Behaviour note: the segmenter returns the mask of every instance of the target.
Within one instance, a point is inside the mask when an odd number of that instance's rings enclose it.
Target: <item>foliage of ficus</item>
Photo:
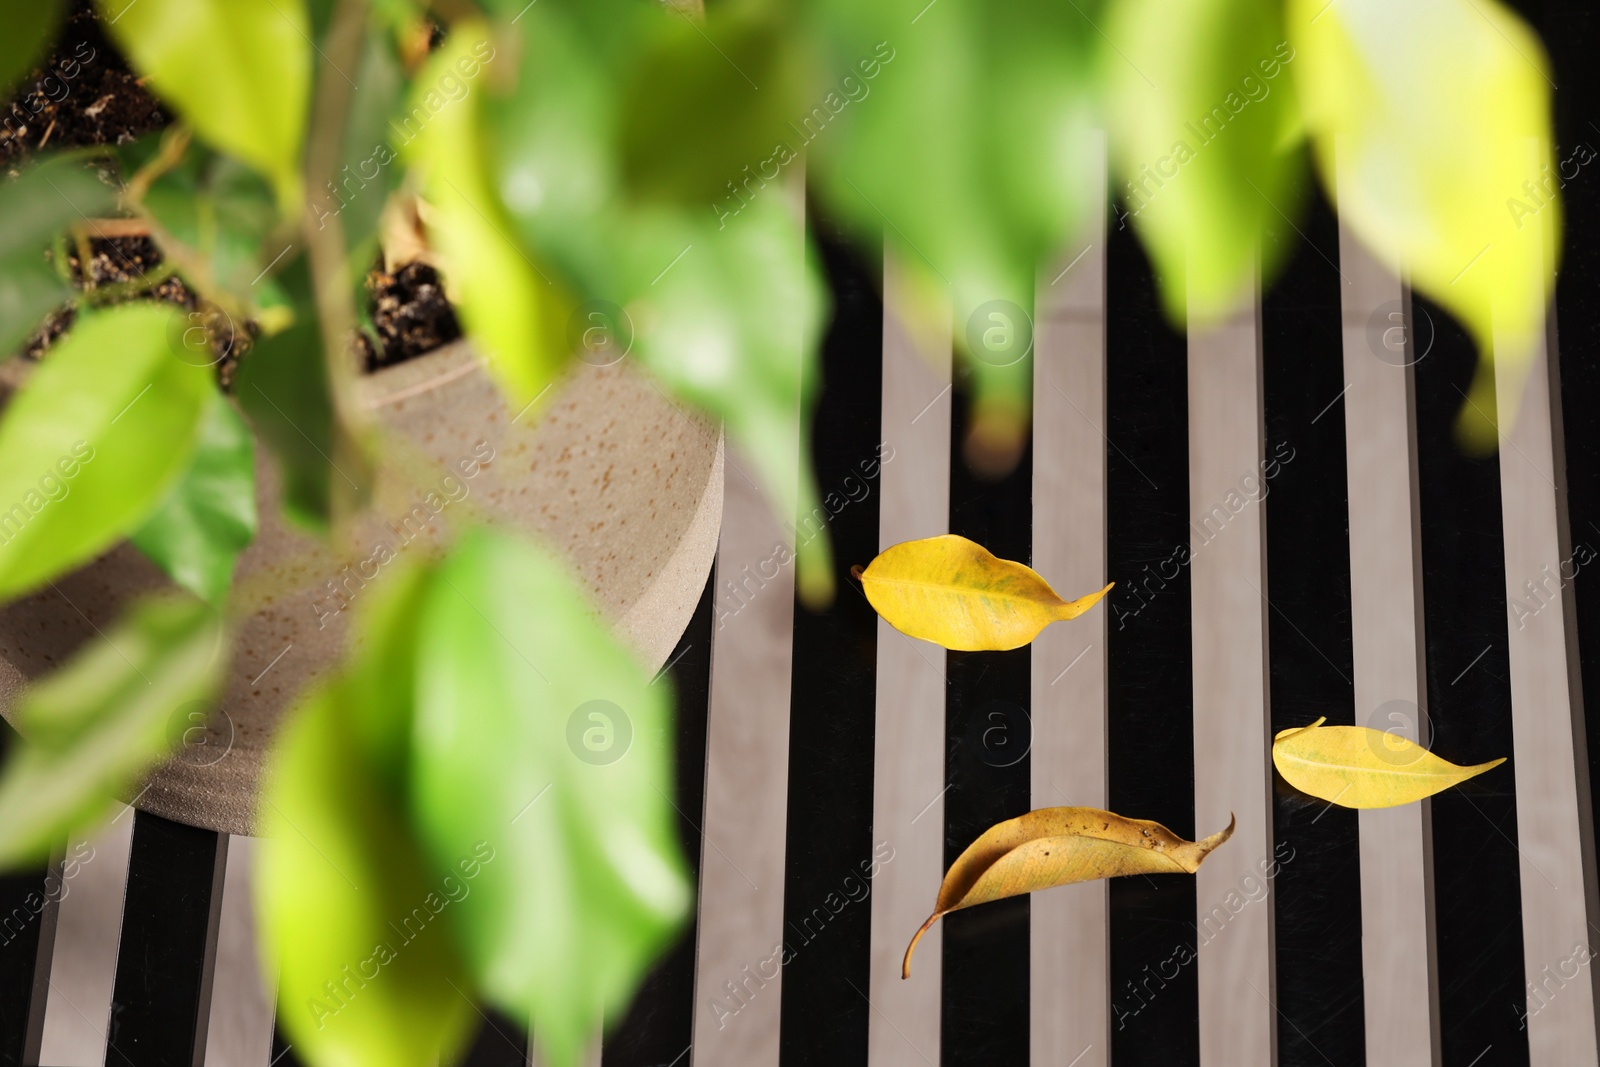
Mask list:
[[[1137,874],[1194,874],[1208,855],[1232,836],[1234,824],[1199,841],[1187,841],[1157,822],[1127,818],[1108,811],[1085,807],[1057,807],[1036,810],[988,828],[955,860],[940,886],[934,911],[913,937],[904,955],[902,978],[909,977],[912,955],[923,934],[942,916],[963,908],[1072,883]]]
[[[72,290],[63,274],[45,260],[45,251],[60,234],[83,219],[108,213],[115,204],[115,193],[84,167],[82,155],[74,153],[53,156],[25,168],[16,179],[0,184],[0,362],[12,355],[49,311],[71,299]]]
[[[769,47],[765,30],[735,26],[731,41],[759,90],[731,67],[713,72],[692,49],[708,47],[680,13],[623,0],[577,3],[549,0],[529,10],[505,0],[499,14],[517,18],[518,36],[505,43],[506,63],[517,62],[512,89],[489,102],[500,195],[526,245],[541,249],[574,286],[583,323],[600,326],[671,392],[724,421],[730,436],[754,460],[776,512],[788,520],[820,506],[805,447],[825,305],[814,252],[809,252],[801,223],[800,181],[806,168],[799,151],[762,139],[778,115],[798,114],[801,99],[787,53]],[[832,595],[832,569],[825,535],[798,545],[797,587],[806,603],[824,603]],[[664,99],[684,108],[671,128],[674,160],[655,162],[656,175],[640,168],[663,134]],[[713,163],[728,156],[712,143],[767,143],[760,156],[721,176]],[[707,67],[692,85],[667,87],[645,80],[647,70],[677,71]],[[686,206],[684,198],[713,182],[716,194]]]
[[[1257,262],[1262,253],[1278,246],[1260,241],[1264,229],[1296,213],[1295,179],[1303,167],[1292,65],[1299,59],[1284,33],[1281,0],[1129,0],[1113,5],[1107,30],[1120,58],[1108,62],[1109,118],[1123,208],[1158,266],[1168,318],[1179,325],[1215,323],[1253,296],[1260,273],[1270,273],[1275,264]]]
[[[205,405],[192,462],[164,501],[130,537],[131,542],[165,570],[180,585],[219,607],[226,601],[236,559],[254,538],[257,522],[254,446],[248,426],[221,392],[213,391]]]
[[[531,1023],[545,1063],[572,1066],[605,1018],[615,1016],[687,911],[690,895],[671,807],[669,689],[651,677],[598,619],[593,606],[561,564],[533,545],[507,534],[477,529],[436,565],[401,568],[357,608],[355,649],[342,673],[303,702],[275,754],[262,805],[270,836],[257,873],[269,944],[280,965],[280,1018],[317,1064],[434,1063],[458,1053],[465,1019],[479,998]]]
[[[439,869],[430,863],[409,824],[406,795],[415,689],[417,614],[431,577],[429,570],[400,562],[357,610],[352,631],[353,651],[340,675],[301,699],[273,751],[263,786],[261,852],[254,872],[263,943],[278,979],[278,1021],[308,1062],[327,1067],[377,1063],[429,1067],[454,1057],[472,1029],[474,985],[452,929],[461,900],[469,899],[482,858],[471,848]]]
[[[428,228],[448,275],[460,293],[460,314],[488,368],[519,410],[541,396],[565,363],[567,320],[573,308],[564,293],[510,236],[511,223],[494,191],[481,115],[482,93],[469,93],[444,107],[439,86],[472,70],[485,79],[483,64],[495,56],[486,23],[462,22],[423,71],[412,94],[412,114],[432,115],[415,140],[406,142],[405,154],[422,176],[433,220]]]
[[[97,5],[118,44],[140,70],[146,71],[154,88],[212,145],[257,167],[274,182],[284,212],[298,211],[303,191],[300,163],[311,85],[313,49],[306,0],[97,0]]]
[[[908,265],[949,290],[958,349],[963,352],[977,398],[967,453],[990,469],[1008,470],[1019,454],[1031,409],[1032,359],[1006,345],[994,353],[982,351],[982,309],[999,301],[1025,313],[1032,305],[1039,265],[1062,250],[1083,223],[1096,177],[1088,169],[1103,38],[1096,29],[1113,5],[1091,0],[1069,5],[1039,0],[1000,4],[971,0],[943,0],[930,7],[922,0],[829,0],[809,6],[811,29],[822,58],[812,92],[784,134],[787,144],[806,151],[828,209],[861,231],[880,236]]]
[[[500,857],[485,870],[457,915],[461,946],[486,997],[513,1017],[532,1020],[533,1037],[552,1065],[574,1065],[604,1018],[619,1014],[640,978],[686,914],[691,898],[672,809],[670,695],[603,626],[561,563],[515,538],[482,529],[468,536],[442,565],[422,607],[410,787],[420,841],[437,866],[446,866],[479,841],[487,841]]]
[[[38,2],[15,6],[7,12],[7,32],[0,36],[0,99],[9,96],[17,81],[33,66],[49,43],[51,37],[60,21],[64,6],[61,0],[42,0]]]
[[[1304,120],[1315,145],[1318,167],[1343,220],[1396,271],[1468,325],[1483,356],[1457,431],[1463,443],[1486,453],[1497,445],[1493,360],[1508,360],[1517,368],[1526,368],[1543,325],[1559,248],[1561,208],[1553,167],[1548,70],[1543,48],[1530,27],[1497,0],[1339,0],[1287,0],[1287,13]]]
[[[210,606],[184,595],[139,601],[115,627],[90,641],[58,672],[28,691],[15,710],[15,721],[25,740],[15,746],[0,774],[0,870],[43,861],[69,837],[84,834],[111,815],[117,794],[125,792],[179,741],[192,720],[174,713],[216,696],[228,659],[222,620]]]
[[[1104,597],[1113,584],[1072,601],[1061,599],[1041,576],[1023,564],[997,558],[981,545],[958,535],[944,535],[894,545],[879,555],[859,575],[864,591],[876,612],[902,633],[957,650],[1007,650],[1030,643],[1049,623],[1077,618]]]
[[[130,534],[148,518],[190,465],[215,388],[210,370],[177,358],[169,348],[169,333],[182,311],[154,304],[130,304],[84,315],[64,341],[37,367],[0,418],[0,498],[11,510],[13,523],[0,547],[0,600],[10,599],[78,566]]]
[[[1383,808],[1408,804],[1447,789],[1505,763],[1504,757],[1472,766],[1457,766],[1397,733],[1358,726],[1323,726],[1324,717],[1307,726],[1278,732],[1272,747],[1273,763],[1285,780],[1301,791],[1340,806],[1352,808]]]

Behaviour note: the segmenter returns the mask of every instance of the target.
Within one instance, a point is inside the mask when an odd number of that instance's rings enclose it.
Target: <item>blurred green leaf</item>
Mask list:
[[[64,6],[61,0],[39,0],[31,3],[8,7],[6,31],[0,38],[0,100],[10,99],[12,89],[40,60],[59,26]]]
[[[9,599],[89,560],[135,530],[161,501],[187,467],[197,441],[208,396],[214,388],[211,370],[184,362],[169,348],[172,326],[183,323],[181,310],[138,302],[82,316],[34,372],[0,417],[0,600]]]
[[[214,390],[205,408],[196,449],[189,467],[164,502],[131,537],[132,543],[167,572],[179,584],[218,607],[226,601],[236,559],[254,537],[257,525],[253,442],[248,427],[221,393]]]
[[[1264,226],[1299,214],[1292,195],[1300,169],[1294,75],[1296,52],[1288,43],[1278,0],[1126,0],[1113,6],[1107,32],[1112,53],[1107,58],[1111,144],[1119,180],[1116,191],[1157,268],[1168,317],[1178,326],[1219,322],[1253,295],[1259,273],[1270,278],[1276,263],[1257,263],[1261,253],[1280,246],[1261,243]]]
[[[674,393],[723,421],[732,437],[758,466],[773,507],[787,524],[821,506],[807,460],[810,416],[817,375],[813,365],[827,298],[790,193],[773,188],[722,229],[712,221],[664,211],[638,210],[617,227],[615,245],[620,254],[614,277],[627,295],[625,309],[640,329],[635,348],[642,364]],[[831,554],[827,538],[815,537],[800,543],[797,582],[802,600],[813,605],[827,602],[833,596]]]
[[[390,143],[395,134],[390,124],[404,95],[404,78],[392,42],[376,31],[370,31],[363,46],[361,63],[356,76],[360,91],[352,94],[344,139],[343,164],[334,181],[334,187],[311,191],[312,212],[319,226],[325,225],[329,218],[338,217],[353,257],[365,268],[374,258],[376,227],[389,194],[398,187],[405,168],[395,160],[399,151]]]
[[[522,58],[514,91],[490,104],[490,127],[498,147],[496,180],[523,243],[541,250],[589,298],[621,310],[620,331],[636,337],[630,353],[673,393],[724,421],[732,437],[756,463],[778,513],[788,522],[816,507],[816,492],[805,458],[816,345],[821,335],[826,300],[813,258],[807,256],[795,187],[758,182],[748,208],[739,200],[682,209],[658,202],[643,204],[627,196],[607,139],[622,126],[619,85],[651,27],[675,30],[682,15],[623,3],[551,4],[530,9],[520,21]],[[796,582],[807,603],[825,602],[833,589],[827,539],[819,536],[803,545]],[[701,40],[711,62],[722,62]]]
[[[261,295],[256,286],[266,262],[279,248],[263,256],[263,242],[279,223],[272,188],[256,171],[234,159],[194,143],[188,149],[179,163],[152,181],[141,204],[162,231],[162,245],[175,241],[184,247],[177,258],[181,267],[193,258],[200,268],[183,270],[192,286],[211,296],[219,288],[244,301]],[[152,136],[118,149],[126,173],[134,173],[155,151],[160,139]]]
[[[532,1031],[551,1067],[571,1067],[605,1018],[619,1016],[638,981],[686,914],[691,896],[670,809],[670,695],[664,682],[656,683],[603,625],[571,576],[545,552],[507,535],[482,529],[467,535],[441,567],[422,618],[412,804],[434,864],[447,867],[485,841],[495,855],[454,917],[478,983],[491,1002],[518,1019],[532,1019]]]
[[[1323,182],[1335,194],[1341,218],[1394,270],[1466,323],[1484,354],[1458,429],[1467,445],[1484,452],[1496,446],[1493,360],[1506,360],[1518,371],[1526,367],[1544,323],[1560,242],[1561,208],[1550,140],[1550,86],[1543,47],[1525,23],[1495,0],[1423,0],[1406,4],[1345,0],[1326,10],[1314,0],[1290,0],[1291,38],[1301,57],[1294,64]],[[1499,399],[1502,410],[1517,410],[1514,397]]]
[[[783,139],[794,137],[785,124],[801,113],[805,89],[802,39],[796,28],[773,16],[776,8],[735,9],[698,27],[687,15],[673,15],[629,67],[622,99],[620,160],[623,178],[639,197],[673,200],[697,212],[733,194],[736,183],[761,178],[755,171]]]
[[[489,871],[469,845],[462,857],[451,857],[445,874],[430,866],[406,826],[403,803],[384,788],[384,777],[392,772],[358,738],[350,713],[379,717],[394,711],[389,730],[404,731],[400,710],[377,706],[370,691],[338,680],[304,698],[277,739],[263,788],[261,849],[254,878],[264,947],[278,980],[278,1023],[287,1033],[300,1059],[317,1067],[431,1067],[453,1061],[476,1018],[471,1000],[472,987],[452,930],[464,901],[477,899],[483,878],[469,878],[467,870]],[[393,669],[404,673],[407,663],[393,662]]]
[[[792,149],[806,149],[813,179],[832,211],[859,231],[879,235],[916,269],[931,272],[950,293],[957,345],[966,360],[977,403],[968,453],[992,472],[1014,465],[1026,436],[1032,364],[1024,355],[995,359],[974,349],[970,338],[982,335],[996,306],[1020,325],[1031,309],[1037,268],[1075,238],[1098,175],[1091,174],[1094,82],[1101,3],[1061,4],[1042,0],[996,5],[974,0],[888,0],[872,4],[827,0],[812,7],[816,35],[824,42],[826,79],[802,115],[791,121]]]
[[[256,167],[271,178],[278,193],[279,209],[287,216],[301,212],[300,152],[304,138],[312,70],[312,44],[305,0],[95,0],[119,46],[162,96],[212,145]]]
[[[86,219],[105,215],[116,205],[116,192],[98,179],[84,164],[80,154],[55,155],[23,171],[17,179],[0,184],[0,361],[13,354],[47,314],[76,295],[69,284],[45,262],[44,253],[55,236]]]
[[[190,719],[177,713],[215,696],[225,668],[221,619],[209,606],[186,597],[165,597],[138,602],[118,625],[85,646],[58,672],[28,690],[16,709],[16,724],[26,740],[14,750],[0,776],[0,869],[41,862],[63,841],[88,831],[111,814],[117,793],[125,792],[176,743]]]
[[[473,78],[485,78],[482,68],[495,54],[487,25],[473,20],[456,24],[447,40],[418,77],[405,123],[409,139],[402,147],[407,158],[424,176],[425,194],[432,208],[429,234],[441,258],[446,276],[460,295],[458,311],[481,359],[518,409],[541,397],[568,360],[564,333],[571,308],[564,294],[511,235],[513,229],[492,178],[480,117],[481,87],[465,84]]]
[[[361,471],[336,459],[345,455],[337,439],[334,410],[322,354],[322,339],[311,301],[305,257],[296,258],[280,278],[291,295],[293,322],[281,332],[257,339],[247,358],[240,360],[233,391],[257,433],[276,456],[282,480],[282,506],[287,519],[311,531],[325,531],[333,515],[334,479],[340,479],[359,495]]]

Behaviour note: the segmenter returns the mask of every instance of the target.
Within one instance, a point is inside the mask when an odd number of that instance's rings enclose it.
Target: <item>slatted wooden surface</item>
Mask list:
[[[1450,430],[1476,355],[1457,325],[1381,268],[1314,189],[1307,215],[1266,235],[1288,255],[1286,272],[1232,323],[1185,338],[1162,321],[1148,261],[1114,215],[1072,240],[1040,275],[1034,309],[1034,433],[1018,471],[998,483],[974,478],[961,457],[968,389],[949,348],[962,323],[911,324],[901,279],[916,250],[849,247],[825,219],[811,222],[837,311],[825,340],[812,453],[840,568],[839,599],[821,615],[794,605],[791,574],[749,579],[785,532],[731,457],[721,558],[671,666],[679,697],[677,798],[683,844],[701,879],[699,915],[598,1049],[601,1067],[1102,1065],[1575,1065],[1596,1063],[1594,807],[1600,728],[1586,729],[1584,693],[1600,691],[1600,182],[1590,164],[1566,182],[1568,241],[1544,351],[1498,456],[1475,460],[1456,451]],[[67,842],[51,872],[0,878],[0,1065],[293,1065],[256,961],[247,875],[253,846],[129,811],[91,841]],[[1237,816],[1239,833],[1194,879],[1135,878],[1058,890],[949,917],[921,944],[911,981],[898,978],[904,944],[930,908],[944,865],[988,823],[1041,805],[1100,804],[1204,835]],[[1035,565],[1065,593],[1119,582],[1102,608],[1016,652],[955,654],[906,638],[876,619],[847,573],[885,545],[951,530]],[[1405,732],[1459,763],[1509,755],[1506,766],[1422,805],[1361,815],[1299,796],[1271,773],[1270,735],[1319,717]],[[1553,50],[1560,160],[1600,138],[1592,108],[1598,16],[1590,6],[1523,4]],[[524,1027],[491,1013],[465,1062],[483,1067],[529,1063]]]

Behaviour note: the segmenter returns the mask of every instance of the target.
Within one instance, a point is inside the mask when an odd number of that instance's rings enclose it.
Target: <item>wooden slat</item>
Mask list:
[[[119,939],[128,872],[134,817],[133,808],[120,808],[110,825],[92,839],[69,842],[65,853],[67,861],[78,865],[61,901],[40,1062],[55,1067],[96,1067],[106,1061],[108,1022],[110,1018]]]
[[[251,882],[256,840],[234,835],[228,842],[221,904],[216,965],[204,1058],[206,1067],[267,1067],[271,1057],[275,991],[264,987],[256,936],[256,917]]]
[[[1036,288],[1034,350],[1033,566],[1066,596],[1076,596],[1106,582],[1105,293],[1105,214],[1097,213],[1081,238],[1041,275]],[[1110,1061],[1109,926],[1107,882],[1090,882],[1034,895],[1031,904],[1030,996],[1031,1062],[1037,1067],[1105,1067]],[[1046,629],[1031,645],[1032,803],[1035,808],[1069,805],[1107,807],[1107,604],[1082,619]],[[1104,138],[1098,144],[1100,187],[1086,191],[1090,203],[1104,198]]]
[[[945,761],[943,729],[945,701],[944,649],[906,637],[881,620],[878,624],[873,816],[874,839],[892,849],[892,859],[880,865],[872,882],[870,991],[869,1056],[870,1067],[926,1067],[940,1062],[940,1026],[942,931],[937,924],[919,945],[915,978],[902,982],[899,972],[907,941],[931,910],[943,872]],[[881,471],[880,547],[948,532],[951,407],[951,312],[948,304],[927,310],[918,322],[898,253],[884,254],[883,390],[882,433],[893,458]]]
[[[1509,358],[1496,360],[1503,533],[1505,549],[1519,854],[1530,1060],[1536,1067],[1597,1062],[1596,967],[1589,961],[1597,930],[1594,836],[1587,768],[1578,763],[1587,753],[1574,618],[1569,589],[1573,554],[1566,520],[1565,479],[1554,345],[1542,337],[1533,356],[1524,387],[1519,387],[1520,368]],[[1496,349],[1510,349],[1511,339],[1496,330]],[[1541,157],[1528,145],[1530,167]]]
[[[1410,304],[1400,281],[1378,263],[1348,229],[1341,228],[1339,262],[1346,284],[1342,290],[1346,431],[1350,509],[1351,601],[1356,723],[1428,744],[1423,632],[1417,469]],[[1431,804],[1422,803],[1359,812],[1364,1009],[1368,1067],[1438,1063],[1439,1017],[1432,889]]]
[[[781,564],[780,547],[794,543],[748,460],[730,446],[725,459],[725,503],[717,563],[716,628],[713,635],[703,839],[699,884],[693,1039],[689,1060],[692,1067],[778,1067],[781,1013],[783,918],[795,567]],[[803,227],[797,224],[790,255],[804,257]],[[798,376],[801,350],[808,338],[793,337],[793,370]],[[800,217],[800,185],[789,188]],[[788,462],[799,470],[799,439]]]
[[[1209,330],[1191,329],[1188,346],[1195,803],[1196,837],[1212,833],[1238,819],[1233,841],[1210,856],[1196,877],[1201,1067],[1270,1067],[1275,1061],[1276,1010],[1273,1004],[1272,897],[1238,907],[1247,886],[1261,878],[1261,864],[1272,860],[1274,840],[1270,823],[1270,724],[1267,712],[1266,599],[1263,510],[1245,500],[1241,481],[1260,477],[1264,455],[1260,334],[1256,301],[1230,320]],[[1219,907],[1227,922],[1215,918]]]

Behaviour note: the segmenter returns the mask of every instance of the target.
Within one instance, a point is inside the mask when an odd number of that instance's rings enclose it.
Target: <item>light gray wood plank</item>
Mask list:
[[[1527,1023],[1531,1063],[1537,1067],[1598,1062],[1595,964],[1586,962],[1594,954],[1597,923],[1595,859],[1583,709],[1570,585],[1572,552],[1565,505],[1565,481],[1553,324],[1534,351],[1524,387],[1518,380],[1522,373],[1510,358],[1496,360],[1502,508],[1506,568],[1513,733],[1525,977],[1529,984]],[[1496,350],[1510,349],[1511,339],[1496,331]]]
[[[932,910],[943,871],[945,764],[945,653],[943,648],[908,637],[878,620],[874,770],[874,844],[885,843],[893,852],[872,879],[870,958],[869,1062],[872,1067],[922,1067],[940,1063],[941,927],[937,924],[919,944],[912,978],[901,981],[901,964],[908,941]],[[951,431],[951,309],[946,297],[933,307],[919,307],[907,292],[902,253],[886,250],[884,265],[883,379],[882,428],[886,461],[880,471],[880,548],[948,532]]]
[[[275,990],[265,987],[256,933],[256,918],[251,881],[256,845],[254,838],[233,835],[228,843],[215,967],[204,1057],[205,1067],[266,1067],[271,1059]]]
[[[789,733],[795,576],[791,561],[793,515],[780,516],[762,488],[754,465],[733,446],[725,454],[725,503],[717,560],[701,860],[691,1067],[778,1067],[779,1054]],[[795,200],[794,256],[806,255],[799,178],[787,191]],[[798,376],[803,337],[793,338],[793,365]],[[799,470],[800,441],[795,439],[790,463]]]
[[[1418,357],[1412,345],[1409,299],[1399,279],[1378,263],[1350,231],[1341,227],[1339,257],[1342,286],[1343,344],[1355,706],[1357,723],[1428,745],[1428,727],[1412,361]],[[1434,928],[1430,802],[1358,812],[1366,1059],[1370,1067],[1438,1064],[1440,1055],[1437,974]]]
[[[1272,910],[1271,893],[1236,912],[1228,904],[1259,882],[1274,853],[1270,809],[1270,722],[1267,705],[1267,613],[1263,509],[1248,499],[1247,488],[1262,476],[1264,440],[1258,299],[1228,321],[1205,331],[1191,328],[1188,346],[1189,452],[1196,836],[1215,833],[1237,818],[1233,840],[1209,856],[1196,877],[1200,1043],[1202,1067],[1271,1067],[1276,1059]],[[1214,919],[1220,907],[1228,922]]]
[[[1042,272],[1036,286],[1033,409],[1033,566],[1063,596],[1072,599],[1106,583],[1105,257],[1106,219],[1102,211],[1058,260]],[[1106,1067],[1110,1060],[1108,883],[1096,880],[1034,894],[1030,906],[1030,1061],[1037,1067]],[[1107,607],[1103,604],[1080,619],[1048,627],[1031,645],[1032,807],[1107,806]],[[1104,202],[1105,148],[1103,134],[1097,144],[1099,187],[1087,190],[1088,203]]]
[[[71,841],[66,850],[64,875],[39,1062],[53,1067],[97,1067],[104,1064],[134,820],[132,808],[121,808],[111,825],[93,838]]]

